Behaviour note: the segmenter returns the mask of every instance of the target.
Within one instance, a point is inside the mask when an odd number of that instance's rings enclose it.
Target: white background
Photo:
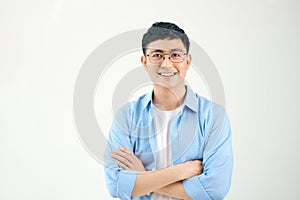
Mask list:
[[[299,54],[300,50],[300,4],[297,0],[199,1],[150,1],[132,0],[128,1],[64,0],[45,1],[35,0],[0,0],[0,200],[74,199],[110,199],[105,187],[103,166],[92,158],[81,144],[73,119],[73,93],[76,77],[83,63],[90,53],[103,42],[115,35],[131,30],[148,27],[156,21],[170,21],[178,24],[204,49],[216,65],[222,79],[226,96],[226,108],[229,114],[233,131],[233,144],[235,159],[234,171],[231,190],[226,200],[267,200],[297,199],[300,195],[300,174],[298,170],[300,162],[299,130],[300,98],[299,92],[300,78]],[[118,81],[117,75],[111,74],[107,80]],[[132,54],[132,60],[139,60],[139,55]],[[110,106],[111,95],[104,97]],[[109,128],[110,119],[108,117],[105,130]]]

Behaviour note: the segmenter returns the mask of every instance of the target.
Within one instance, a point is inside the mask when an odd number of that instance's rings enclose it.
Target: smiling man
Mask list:
[[[224,108],[194,93],[191,88],[185,85],[185,77],[191,63],[192,58],[189,52],[189,39],[183,30],[176,25],[171,23],[158,22],[152,25],[144,35],[142,40],[143,54],[140,60],[153,83],[153,91],[125,105],[119,110],[114,118],[109,135],[107,149],[105,155],[105,171],[107,188],[112,196],[121,199],[153,199],[157,200],[184,199],[216,200],[223,199],[230,189],[233,161],[231,138],[231,130],[229,120]]]

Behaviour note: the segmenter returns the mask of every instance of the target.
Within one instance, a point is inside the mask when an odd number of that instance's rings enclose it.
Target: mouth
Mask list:
[[[178,74],[176,73],[178,72],[162,72],[158,73],[160,76],[166,77],[169,78],[167,77],[172,77]]]

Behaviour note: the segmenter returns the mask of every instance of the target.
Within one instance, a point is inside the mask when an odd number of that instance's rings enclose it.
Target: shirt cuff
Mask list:
[[[135,182],[137,174],[137,171],[131,170],[124,170],[119,173],[118,189],[118,197],[121,197],[119,198],[129,200],[131,199],[131,195]]]
[[[183,181],[182,180],[183,186],[188,195],[194,199],[195,200],[211,200],[211,199],[208,195],[198,177],[199,176],[194,176],[194,177],[187,179]]]

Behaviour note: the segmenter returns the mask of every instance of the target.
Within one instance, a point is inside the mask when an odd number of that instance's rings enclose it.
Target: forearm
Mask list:
[[[123,169],[128,170],[133,170],[138,171],[134,178],[134,184],[131,184],[130,191],[131,189],[131,197],[135,197],[144,195],[151,192],[159,190],[159,189],[176,182],[184,180],[197,175],[201,174],[203,169],[201,161],[197,160],[190,161],[155,171],[144,171],[145,169],[142,163],[132,152],[122,146],[119,150],[112,151],[112,158],[114,158],[116,163],[118,163]],[[184,195],[185,200],[187,195],[184,190],[181,182],[179,185],[177,183],[175,186],[179,187],[179,195]],[[176,190],[176,188],[173,189]]]
[[[157,193],[165,195],[170,197],[182,199],[188,200],[192,200],[192,199],[186,192],[183,186],[182,181],[178,181],[178,182],[173,183],[163,187],[155,191]]]
[[[138,173],[136,179],[134,187],[132,193],[132,197],[134,197],[141,196],[154,191],[159,190],[159,189],[171,184],[179,181],[185,179],[185,178],[182,174],[179,167],[175,166],[171,166],[173,167],[170,167],[155,171],[141,172]]]

